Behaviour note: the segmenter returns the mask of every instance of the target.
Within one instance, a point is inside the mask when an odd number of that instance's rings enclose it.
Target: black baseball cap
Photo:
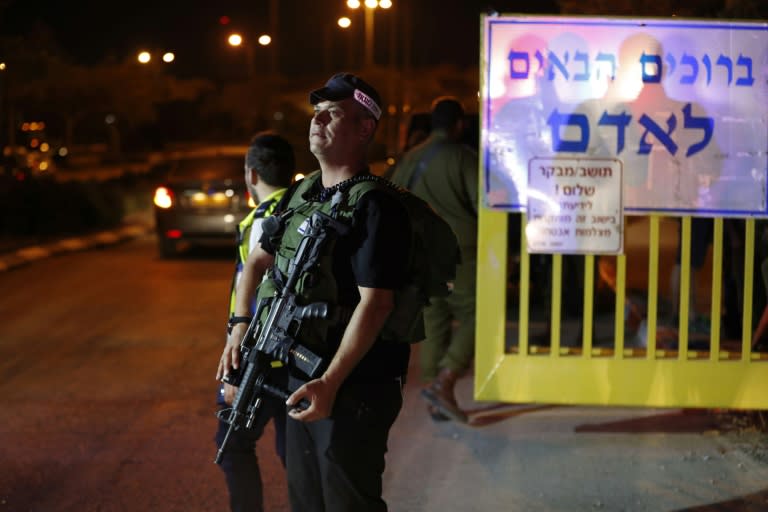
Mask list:
[[[352,98],[366,108],[374,117],[378,121],[382,115],[381,99],[379,94],[375,88],[354,74],[348,73],[337,73],[327,81],[324,87],[315,90],[310,93],[310,103],[314,105],[322,101],[340,101],[345,99]]]

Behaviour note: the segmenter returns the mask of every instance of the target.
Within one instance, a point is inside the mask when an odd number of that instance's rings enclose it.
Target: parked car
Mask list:
[[[242,156],[222,155],[218,156],[200,156],[174,159],[161,164],[152,171],[160,180],[153,199],[159,254],[168,259],[176,255],[183,241],[188,245],[234,245],[237,224],[254,205],[244,184],[244,162]]]

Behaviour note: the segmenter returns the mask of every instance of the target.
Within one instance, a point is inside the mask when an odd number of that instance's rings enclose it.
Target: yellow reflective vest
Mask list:
[[[230,317],[234,316],[237,284],[241,275],[244,263],[247,259],[251,249],[251,241],[254,228],[259,230],[256,236],[260,236],[260,225],[261,221],[272,214],[285,193],[287,189],[283,188],[276,191],[269,195],[238,224],[237,235],[237,255],[236,266],[232,281],[230,293],[230,303],[228,315]]]

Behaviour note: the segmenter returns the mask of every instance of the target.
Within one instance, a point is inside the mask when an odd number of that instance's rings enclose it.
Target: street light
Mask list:
[[[247,61],[246,66],[249,79],[253,78],[255,71],[255,52],[253,43],[253,39],[247,39],[238,33],[231,33],[227,39],[228,44],[233,47],[238,47],[243,46],[244,48]],[[267,46],[271,44],[272,38],[267,34],[260,34],[256,40],[260,46]]]
[[[137,55],[137,61],[142,64],[147,64],[151,62],[152,58],[151,52],[145,50],[141,50]],[[165,63],[172,63],[175,59],[175,54],[169,51],[165,51],[160,59]]]
[[[228,36],[227,40],[230,45],[230,46],[237,47],[241,46],[243,42],[243,39],[241,35],[237,33],[233,33]]]
[[[364,22],[365,38],[365,51],[364,68],[369,69],[373,67],[374,63],[374,46],[375,42],[374,33],[374,12],[376,8],[388,9],[392,7],[392,0],[364,0],[365,12]],[[358,0],[347,0],[346,5],[352,9],[357,9],[361,7],[361,2]]]
[[[355,47],[349,39],[349,37],[346,37],[347,41],[346,43],[347,53],[347,65],[351,70],[355,65]],[[347,31],[352,24],[351,18],[344,16],[338,18],[336,24],[343,31]],[[330,68],[330,47],[328,47],[326,51],[326,68]],[[328,39],[327,46],[330,46],[330,27],[326,31],[326,39]]]
[[[137,58],[138,62],[144,64],[148,64],[151,60],[151,54],[147,51],[142,51],[138,53]]]
[[[332,55],[334,47],[333,41],[336,27],[329,23],[323,26],[323,56],[324,70],[329,71],[332,65]],[[336,26],[343,31],[345,31],[352,25],[352,21],[347,16],[341,16],[336,21]],[[348,52],[347,60],[350,67],[354,66],[354,48],[352,44],[347,44]]]

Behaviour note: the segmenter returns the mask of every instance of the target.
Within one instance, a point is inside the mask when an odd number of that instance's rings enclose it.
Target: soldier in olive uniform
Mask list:
[[[398,165],[392,179],[397,184],[407,188],[430,204],[450,224],[458,239],[462,251],[452,294],[444,298],[433,298],[424,313],[426,338],[420,345],[421,376],[428,386],[421,392],[430,404],[429,412],[436,421],[451,418],[463,422],[467,420],[465,413],[458,407],[453,389],[457,378],[470,367],[474,350],[478,191],[478,160],[476,151],[460,142],[465,123],[465,113],[460,101],[451,97],[442,97],[434,100],[431,111],[431,134],[425,141],[411,149]]]

